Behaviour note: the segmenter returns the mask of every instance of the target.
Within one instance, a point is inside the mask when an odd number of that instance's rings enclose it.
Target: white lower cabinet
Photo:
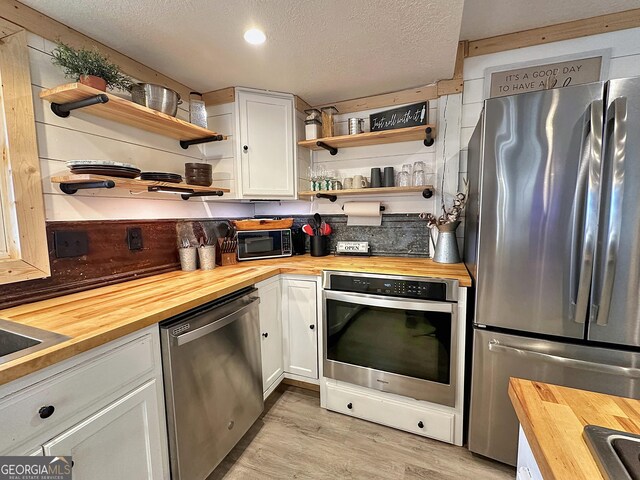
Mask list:
[[[153,479],[169,479],[168,454],[160,349],[159,333],[157,325],[112,342],[0,387],[0,424],[4,433],[0,436],[0,455],[38,455],[73,456],[73,479],[78,480],[104,480],[118,478]]]
[[[318,357],[317,284],[316,280],[302,280],[283,277],[282,282],[282,306],[284,365],[285,373],[316,380],[318,376]]]
[[[284,370],[282,338],[282,295],[280,278],[279,276],[257,284],[260,299],[259,312],[260,320],[261,350],[263,385],[263,393],[266,393],[283,374]]]
[[[521,425],[519,428],[518,450],[517,463],[517,475],[516,480],[543,480],[543,477]]]
[[[104,408],[80,423],[44,444],[44,454],[54,456],[71,455],[74,463],[73,473],[74,479],[107,480],[117,478],[148,479],[163,478],[162,464],[163,444],[157,419],[160,415],[156,392],[156,380],[151,380],[122,398]]]

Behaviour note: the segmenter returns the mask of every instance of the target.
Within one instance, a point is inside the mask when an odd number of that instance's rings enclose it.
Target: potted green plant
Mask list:
[[[101,53],[96,49],[76,49],[66,44],[60,42],[52,52],[53,59],[52,60],[53,64],[62,67],[64,73],[67,78],[72,78],[76,81],[86,85],[106,92],[107,87],[124,91],[129,91],[133,83],[132,79],[120,72],[119,67],[109,61],[109,58]]]

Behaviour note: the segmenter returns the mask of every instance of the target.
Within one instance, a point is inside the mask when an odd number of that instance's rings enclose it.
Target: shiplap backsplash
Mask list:
[[[64,195],[57,185],[50,183],[51,176],[67,174],[66,161],[81,159],[113,160],[135,164],[144,171],[166,171],[184,174],[184,162],[202,162],[204,157],[202,146],[193,146],[186,150],[181,149],[176,140],[104,119],[76,110],[67,119],[58,117],[51,112],[49,103],[38,98],[41,91],[71,81],[64,77],[60,68],[52,65],[50,53],[56,45],[36,35],[29,34],[28,43],[38,146],[42,174],[46,216],[48,221],[69,220],[156,219],[167,218],[199,218],[253,216],[253,206],[248,204],[221,202],[206,202],[201,199],[181,200],[178,195],[164,194],[133,194],[123,189],[99,190],[81,190],[73,196]],[[188,115],[185,102],[179,110],[178,117],[186,119]]]

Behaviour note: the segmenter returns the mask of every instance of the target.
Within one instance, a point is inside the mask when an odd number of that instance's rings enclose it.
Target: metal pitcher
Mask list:
[[[433,257],[433,261],[439,263],[444,263],[448,264],[461,262],[455,231],[461,222],[459,221],[449,223],[437,226],[438,230],[438,236]]]

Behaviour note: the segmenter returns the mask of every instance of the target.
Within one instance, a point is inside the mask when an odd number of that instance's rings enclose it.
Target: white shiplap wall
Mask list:
[[[485,97],[485,71],[490,68],[510,65],[524,62],[539,61],[541,65],[554,58],[606,49],[612,49],[607,79],[627,77],[640,75],[640,28],[636,28],[547,44],[464,59],[464,86],[460,140],[461,145],[459,175],[459,184],[462,185],[462,179],[467,177],[467,148],[469,140],[479,119]],[[457,232],[460,242],[465,230],[462,225]]]
[[[39,99],[39,93],[43,90],[71,81],[63,76],[60,68],[52,65],[50,52],[56,45],[34,34],[28,34],[30,66],[36,122],[36,129],[43,183],[44,198],[47,220],[95,220],[128,219],[195,218],[253,216],[253,205],[222,202],[208,202],[198,199],[183,201],[178,195],[166,194],[141,194],[135,195],[124,189],[100,190],[82,190],[72,196],[63,194],[58,187],[50,182],[51,176],[69,173],[64,163],[69,160],[82,159],[114,160],[135,164],[144,171],[167,171],[184,174],[184,162],[200,162],[203,158],[202,146],[193,146],[186,150],[181,149],[177,141],[166,137],[93,116],[77,109],[66,119],[58,117],[51,112],[49,103]],[[189,113],[184,109],[180,109],[178,116],[185,119]]]

